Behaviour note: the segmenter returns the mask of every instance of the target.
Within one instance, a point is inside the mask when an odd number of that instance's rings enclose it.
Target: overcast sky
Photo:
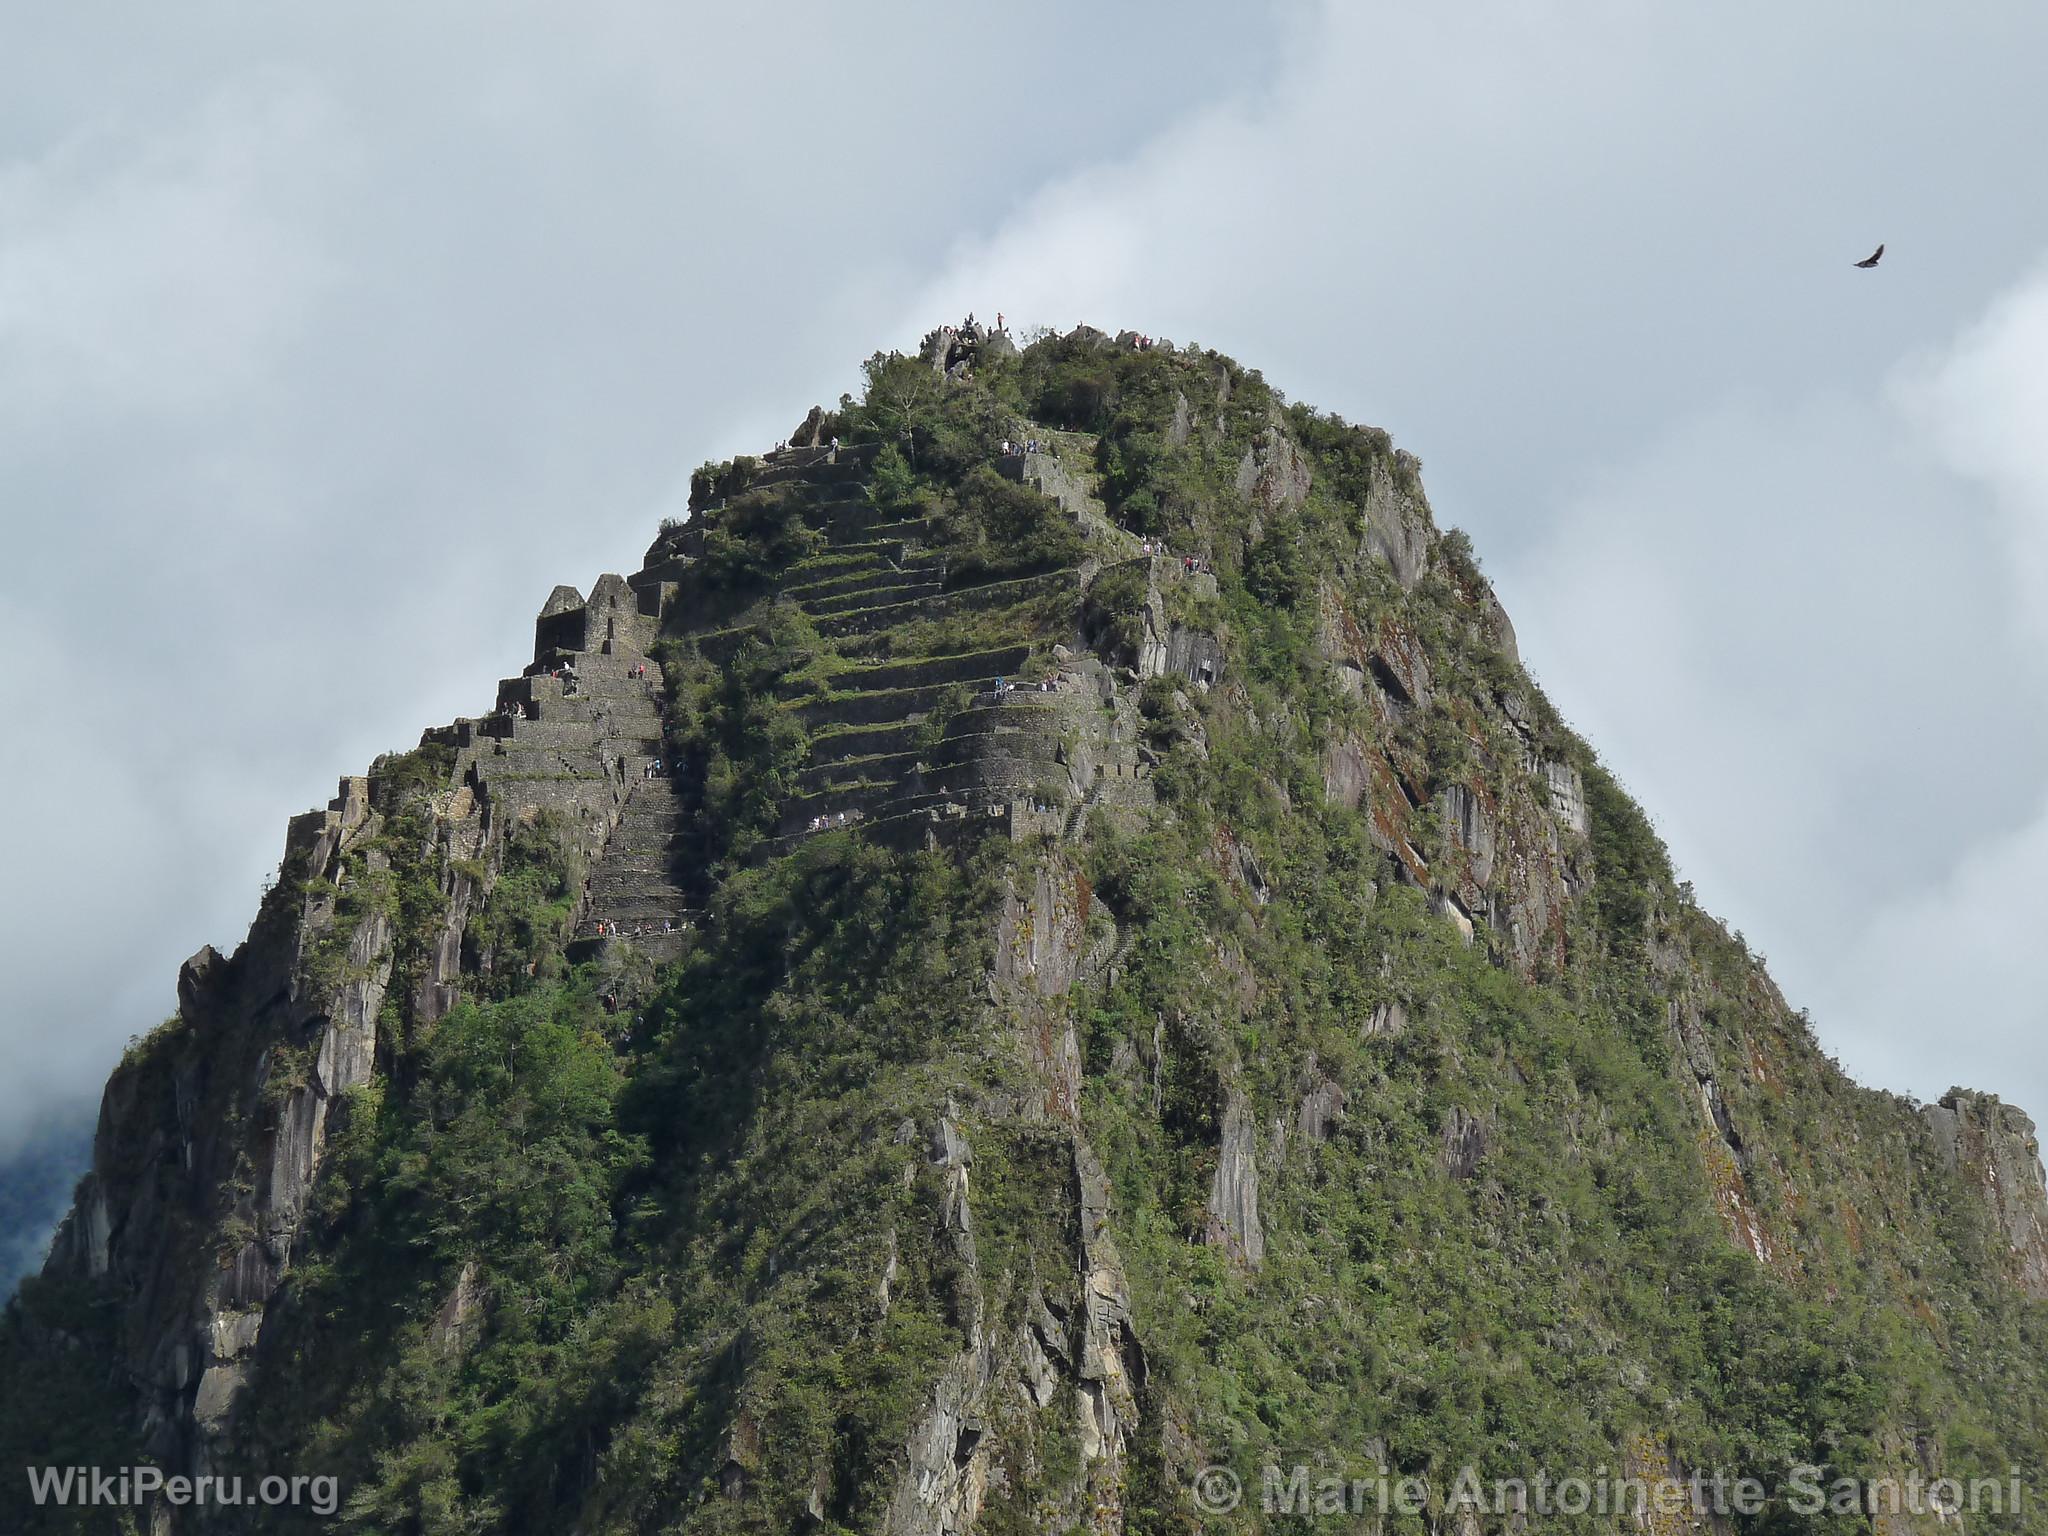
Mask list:
[[[2048,11],[2036,5],[1651,5],[1129,4],[676,7],[644,4],[50,6],[0,0],[0,623],[13,644],[0,692],[0,1154],[49,1113],[92,1101],[124,1042],[171,1012],[176,966],[203,943],[238,943],[292,815],[428,725],[480,710],[529,653],[532,615],[553,584],[631,568],[696,464],[784,436],[810,404],[856,386],[859,359],[963,312],[1141,330],[1228,350],[1294,397],[1388,428],[1422,459],[1439,521],[1470,529],[1541,681],[1652,812],[1704,904],[1741,929],[1861,1079],[1929,1099],[1960,1080],[2048,1114],[2037,954],[2048,911],[2048,200],[2039,196]]]

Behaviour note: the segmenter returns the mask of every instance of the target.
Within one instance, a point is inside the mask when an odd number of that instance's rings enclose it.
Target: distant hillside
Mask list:
[[[73,1190],[91,1166],[93,1115],[89,1106],[84,1106],[43,1126],[15,1153],[0,1160],[0,1295],[11,1295],[20,1278],[40,1268],[54,1231],[71,1205]]]
[[[1308,1528],[1260,1502],[1269,1467],[1337,1481],[1410,1480],[1422,1507],[1327,1524],[1391,1533],[2048,1531],[2048,1503],[1999,1519],[1941,1509],[1800,1511],[1801,1479],[1958,1478],[2048,1490],[2048,1197],[2032,1123],[1992,1096],[1957,1091],[1928,1107],[1849,1082],[1748,950],[1694,901],[1644,815],[1541,694],[1467,539],[1434,524],[1416,462],[1380,433],[1287,402],[1256,373],[1211,351],[1086,330],[1033,341],[956,327],[868,364],[865,398],[807,416],[787,446],[699,471],[687,520],[662,527],[637,571],[546,597],[531,661],[468,717],[377,763],[287,830],[282,874],[242,948],[185,964],[176,1018],[133,1048],[107,1085],[93,1169],[42,1276],[24,1286],[0,1336],[0,1466],[156,1463],[186,1475],[331,1475],[340,1511],[156,1507],[151,1533],[572,1533],[1175,1533]],[[1711,1518],[1481,1509],[1459,1493],[1464,1468],[1481,1477],[1753,1477],[1762,1506]],[[128,1531],[113,1512],[36,1508],[5,1486],[4,1531]]]

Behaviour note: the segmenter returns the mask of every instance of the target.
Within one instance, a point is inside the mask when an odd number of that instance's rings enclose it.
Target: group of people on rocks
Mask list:
[[[653,779],[667,776],[667,766],[662,758],[656,756],[643,766],[643,779]]]
[[[1047,451],[1041,440],[1034,438],[1021,442],[1005,439],[1000,444],[1002,455],[1006,457],[1014,455],[1036,455]]]
[[[1212,567],[1206,556],[1186,554],[1176,557],[1172,555],[1164,541],[1146,537],[1141,540],[1141,554],[1147,557],[1155,556],[1169,560],[1178,560],[1185,574],[1212,573]]]
[[[672,934],[679,931],[675,919],[664,917],[659,930],[653,930],[649,924],[639,923],[628,926],[612,920],[597,920],[594,925],[596,937],[625,937],[642,938],[653,932]]]
[[[1058,692],[1058,683],[1052,679],[1046,679],[1034,682],[1013,682],[1003,677],[998,677],[995,681],[994,693],[998,698],[1012,692],[1026,692],[1049,693]]]
[[[814,832],[844,826],[862,819],[862,811],[840,811],[835,814],[822,814],[812,817],[807,826],[807,831]]]

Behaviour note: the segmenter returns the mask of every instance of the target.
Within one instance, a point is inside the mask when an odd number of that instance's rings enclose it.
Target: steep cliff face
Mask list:
[[[1961,1174],[1979,1191],[2006,1246],[2014,1280],[2031,1297],[2048,1300],[2048,1199],[2039,1144],[2032,1120],[2015,1107],[2001,1104],[1995,1097],[1954,1089],[1924,1111],[1945,1165]]]
[[[1376,433],[1288,405],[1228,358],[1085,331],[1032,345],[947,328],[911,358],[877,357],[865,401],[809,416],[788,449],[699,472],[689,520],[659,533],[637,574],[549,595],[532,662],[486,716],[437,729],[292,826],[277,888],[233,958],[202,950],[180,976],[178,1017],[136,1048],[108,1086],[93,1169],[43,1277],[9,1315],[5,1364],[21,1383],[81,1383],[52,1414],[0,1416],[0,1441],[25,1462],[111,1455],[126,1437],[174,1471],[333,1473],[353,1530],[1165,1531],[1234,1528],[1191,1498],[1204,1465],[1423,1477],[1434,1530],[1516,1527],[1450,1501],[1457,1471],[1734,1468],[1779,1486],[1797,1460],[1846,1475],[2040,1476],[2048,1427],[2048,1201],[2030,1121],[1960,1090],[1926,1109],[1848,1084],[1754,959],[1691,902],[1645,821],[1522,671],[1511,624],[1460,536],[1436,530],[1413,462]],[[293,1530],[307,1513],[158,1506],[157,1531]],[[94,1517],[22,1509],[21,1529],[95,1529]]]

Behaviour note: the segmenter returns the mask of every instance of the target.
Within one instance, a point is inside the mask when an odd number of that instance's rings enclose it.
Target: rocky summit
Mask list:
[[[2048,1530],[2048,1200],[2033,1126],[2018,1109],[1961,1088],[1926,1106],[1849,1082],[1753,956],[1678,881],[1648,821],[1533,684],[1468,540],[1434,524],[1415,459],[1212,351],[1084,328],[1027,344],[968,324],[867,363],[865,387],[760,456],[706,466],[637,569],[546,596],[531,658],[478,716],[431,729],[288,827],[278,882],[233,955],[202,948],[177,977],[177,1014],[134,1045],[107,1084],[91,1169],[42,1275],[27,1281],[0,1329],[0,1530],[193,1533],[1167,1533],[1320,1528],[1391,1532]],[[1755,1507],[1546,1504],[1543,1489],[1568,1479],[1753,1480]],[[151,1468],[151,1492],[123,1502],[37,1500],[21,1468]],[[1933,1497],[1807,1499],[1805,1488],[1922,1489]]]

